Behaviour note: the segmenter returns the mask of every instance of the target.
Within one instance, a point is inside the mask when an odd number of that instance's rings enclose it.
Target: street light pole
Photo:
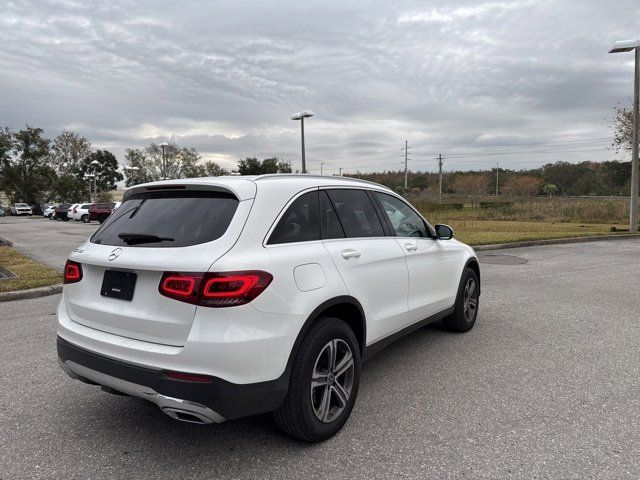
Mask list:
[[[300,120],[301,124],[301,153],[302,169],[302,173],[307,173],[306,165],[305,152],[305,146],[304,123],[304,119],[314,116],[313,111],[309,110],[305,110],[294,114],[291,117],[292,120]]]
[[[638,229],[638,208],[639,178],[639,165],[638,136],[640,117],[639,107],[640,101],[640,47],[635,47],[634,91],[634,123],[632,153],[632,168],[631,185],[630,230],[635,233]]]
[[[305,149],[304,128],[304,117],[302,117],[301,120],[301,157],[302,169],[302,173],[307,173],[306,168]]]
[[[97,168],[100,164],[97,160],[93,160],[91,164],[93,167],[93,173],[94,193],[94,197],[97,201]]]
[[[640,39],[633,41],[617,41],[608,53],[617,53],[634,51],[635,55],[634,80],[633,130],[632,143],[632,163],[630,201],[630,213],[629,230],[634,233],[638,231],[638,201],[639,179],[639,168],[638,135],[640,116],[639,112],[640,94]]]
[[[162,180],[163,180],[167,179],[166,170],[166,169],[165,149],[168,145],[167,141],[160,143],[160,147],[162,148]]]

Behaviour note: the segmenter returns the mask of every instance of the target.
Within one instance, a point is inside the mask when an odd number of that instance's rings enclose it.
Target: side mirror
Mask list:
[[[436,226],[435,224],[435,229],[437,238],[443,240],[448,240],[453,238],[454,237],[454,233],[453,229],[449,226],[444,224],[437,224]]]

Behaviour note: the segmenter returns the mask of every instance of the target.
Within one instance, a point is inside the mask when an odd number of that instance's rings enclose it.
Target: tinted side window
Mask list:
[[[318,240],[320,239],[320,227],[318,215],[318,192],[314,191],[305,194],[296,199],[289,207],[276,226],[269,239],[268,244],[278,244]]]
[[[376,213],[374,207],[365,191],[353,189],[338,189],[334,190],[326,190],[336,208],[340,222],[347,237],[367,237],[384,236],[384,230]]]
[[[343,238],[346,236],[345,235],[334,208],[326,192],[327,191],[320,191],[320,205],[321,225],[322,239]]]
[[[410,207],[404,202],[393,196],[376,192],[375,194],[381,203],[384,210],[397,236],[402,237],[428,237],[425,223],[419,215]]]

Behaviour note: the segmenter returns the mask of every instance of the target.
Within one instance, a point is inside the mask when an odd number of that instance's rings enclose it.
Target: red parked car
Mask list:
[[[101,203],[96,203],[92,205],[89,209],[89,217],[90,221],[96,220],[100,223],[104,222],[112,212],[115,206],[115,202],[105,202]]]

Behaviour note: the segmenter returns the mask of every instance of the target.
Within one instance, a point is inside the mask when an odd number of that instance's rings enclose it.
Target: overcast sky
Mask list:
[[[306,123],[307,167],[317,173],[320,167],[367,171],[399,168],[405,138],[411,147],[410,169],[436,170],[435,154],[445,154],[445,169],[491,168],[497,162],[508,168],[522,168],[554,161],[606,160],[623,157],[608,149],[614,105],[631,103],[633,79],[633,54],[606,54],[614,40],[640,37],[640,0],[628,0],[341,2],[141,1],[9,1],[3,0],[0,21],[0,124],[19,129],[27,123],[44,128],[49,138],[68,128],[88,137],[95,147],[111,149],[122,162],[124,149],[169,140],[198,149],[205,157],[232,168],[241,156],[279,156],[299,168],[300,124],[289,119],[292,112],[311,108],[317,115]]]

